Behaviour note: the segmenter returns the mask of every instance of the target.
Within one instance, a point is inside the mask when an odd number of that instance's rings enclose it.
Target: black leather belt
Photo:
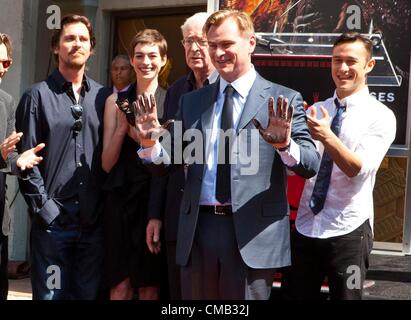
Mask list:
[[[230,205],[218,206],[213,206],[201,205],[199,209],[201,211],[199,212],[209,213],[217,215],[223,215],[227,216],[228,215],[232,215],[232,208]]]

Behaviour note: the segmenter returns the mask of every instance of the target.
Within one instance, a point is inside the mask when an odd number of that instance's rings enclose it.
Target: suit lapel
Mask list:
[[[248,96],[238,124],[236,132],[239,133],[239,131],[247,125],[263,107],[267,108],[267,106],[264,102],[268,101],[268,94],[272,84],[266,81],[257,74],[257,77],[252,87]]]

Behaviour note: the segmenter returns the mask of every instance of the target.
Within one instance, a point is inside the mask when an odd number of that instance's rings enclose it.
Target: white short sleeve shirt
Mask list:
[[[309,237],[320,238],[326,238],[348,234],[357,228],[368,219],[373,226],[373,191],[376,173],[382,160],[395,137],[396,129],[396,120],[392,111],[369,94],[368,87],[340,101],[340,105],[346,105],[346,110],[343,115],[341,130],[339,137],[346,147],[355,152],[363,161],[362,168],[357,176],[350,178],[341,171],[335,163],[332,171],[331,180],[323,210],[316,215],[312,214],[309,203],[317,176],[307,179],[300,202],[296,222],[296,227],[299,233]],[[332,98],[314,104],[320,117],[322,116],[319,110],[320,105],[326,108],[331,117],[330,124],[336,113],[336,108],[333,101],[337,97],[335,93]],[[319,141],[315,141],[321,156],[324,150],[323,146]]]

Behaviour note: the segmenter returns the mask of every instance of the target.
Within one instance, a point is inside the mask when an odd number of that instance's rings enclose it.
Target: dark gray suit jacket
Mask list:
[[[288,169],[305,178],[309,178],[315,175],[319,169],[320,158],[307,126],[302,97],[298,92],[268,81],[258,75],[252,87],[244,107],[237,129],[237,135],[245,134],[246,139],[241,139],[239,152],[233,152],[234,162],[231,166],[231,197],[236,238],[241,255],[245,263],[251,268],[275,268],[290,265],[289,212],[286,193],[287,174],[285,166],[276,150],[257,134],[258,154],[253,155],[259,169],[252,175],[243,174],[249,166],[239,159],[241,153],[250,150],[251,129],[256,129],[251,120],[256,117],[264,127],[268,122],[268,116],[267,105],[269,97],[273,95],[275,102],[280,94],[286,97],[295,108],[292,127],[292,139],[299,145],[301,154],[300,163],[296,166]],[[189,259],[195,233],[199,211],[199,201],[204,173],[204,164],[189,164],[180,213],[177,241],[177,264],[186,265]],[[177,119],[182,120],[183,131],[193,128],[203,131],[204,145],[208,144],[205,133],[212,125],[219,85],[218,81],[213,84],[182,96],[180,103],[180,110]]]
[[[0,143],[2,143],[12,132],[15,128],[15,105],[12,97],[4,91],[0,89]],[[11,153],[5,162],[0,155],[0,171],[5,172],[11,172],[14,174],[18,174],[16,163],[18,156],[17,152]],[[6,202],[3,208],[0,208],[0,231],[5,235],[9,234],[9,229],[10,219],[8,211],[7,198]],[[0,195],[5,194],[5,185],[0,185]]]

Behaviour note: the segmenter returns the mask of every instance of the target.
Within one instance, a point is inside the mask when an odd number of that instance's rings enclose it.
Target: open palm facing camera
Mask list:
[[[132,105],[131,107],[135,116],[135,125],[134,129],[139,139],[140,144],[143,148],[147,148],[152,147],[155,143],[158,137],[162,134],[164,130],[167,130],[170,125],[175,120],[169,120],[162,125],[159,123],[157,113],[157,107],[154,95],[143,94],[138,96],[136,101]]]
[[[280,95],[277,100],[277,106],[275,111],[274,108],[274,98],[270,96],[268,103],[268,108],[269,120],[267,128],[263,128],[259,121],[256,119],[252,119],[255,126],[259,131],[263,139],[268,143],[272,145],[276,148],[281,149],[286,147],[290,144],[291,136],[292,121],[294,109],[292,105],[289,105],[288,99]]]

